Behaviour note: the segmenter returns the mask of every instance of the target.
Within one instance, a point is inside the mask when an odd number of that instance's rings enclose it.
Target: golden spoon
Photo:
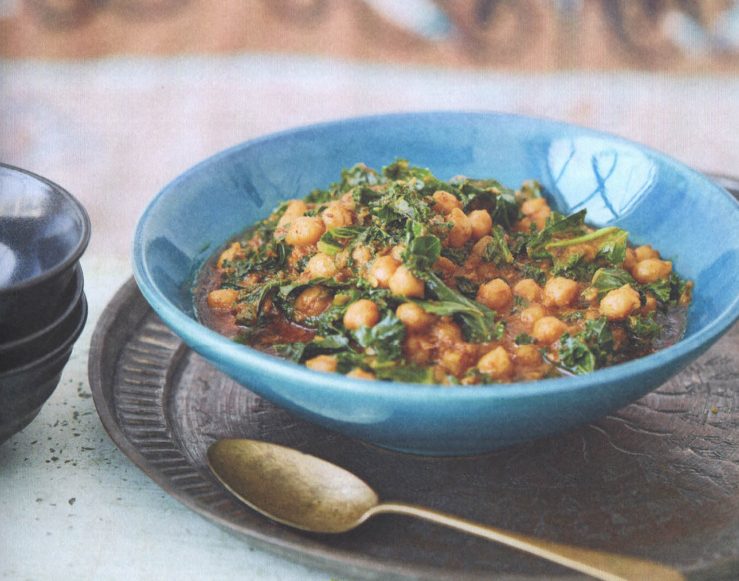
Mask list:
[[[649,561],[560,544],[498,529],[422,507],[401,503],[381,502],[373,489],[353,474],[329,462],[293,449],[265,442],[245,439],[223,439],[211,445],[207,454],[210,468],[225,487],[251,508],[278,522],[307,531],[319,533],[342,533],[353,529],[379,513],[393,513],[417,517],[509,546],[595,577],[607,581],[646,579],[653,581],[685,579],[681,573],[671,568]]]

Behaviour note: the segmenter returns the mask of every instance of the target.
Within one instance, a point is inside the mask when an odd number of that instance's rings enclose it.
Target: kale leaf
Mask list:
[[[473,342],[482,342],[500,339],[504,332],[504,324],[500,321],[496,322],[496,313],[485,306],[471,300],[460,293],[450,288],[434,273],[424,273],[422,277],[432,295],[436,297],[437,301],[417,301],[418,304],[428,312],[439,315],[454,315],[459,318],[466,340]]]
[[[365,349],[370,351],[377,356],[378,361],[390,361],[402,359],[402,344],[405,337],[405,327],[403,324],[392,311],[388,311],[386,315],[373,327],[361,327],[353,333],[358,343]]]

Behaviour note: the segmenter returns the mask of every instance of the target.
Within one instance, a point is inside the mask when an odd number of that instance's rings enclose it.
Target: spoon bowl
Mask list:
[[[551,542],[495,528],[426,508],[405,503],[381,502],[374,490],[356,475],[327,461],[297,450],[261,441],[242,439],[222,439],[209,446],[207,455],[209,466],[221,483],[240,500],[263,515],[283,524],[313,533],[343,533],[355,528],[373,516],[383,513],[401,514],[420,518],[520,550],[603,580],[614,581],[633,579],[649,579],[653,581],[676,581],[684,579],[680,571],[649,561]]]
[[[341,533],[353,529],[366,519],[367,512],[380,503],[377,494],[363,481],[353,474],[336,465],[299,451],[259,441],[242,439],[227,439],[216,442],[207,450],[210,468],[227,489],[252,508],[274,520],[299,529],[320,533]]]

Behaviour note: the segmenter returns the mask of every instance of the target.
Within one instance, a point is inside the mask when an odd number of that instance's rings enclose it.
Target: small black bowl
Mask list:
[[[36,360],[17,368],[0,373],[0,444],[25,427],[34,419],[58,384],[64,367],[69,359],[75,342],[81,333],[87,320],[88,311],[86,298],[83,294],[75,310],[75,316],[71,318],[66,328],[68,332],[66,340],[51,351]]]
[[[66,341],[79,315],[79,304],[82,300],[84,281],[81,265],[76,264],[73,277],[62,294],[60,308],[64,309],[50,324],[29,335],[9,342],[0,343],[0,373],[20,367],[41,357]]]
[[[84,208],[73,196],[57,185],[30,172],[0,163],[0,342],[9,342],[34,333],[51,323],[65,307],[61,290],[65,289],[74,275],[74,267],[86,248],[90,237],[90,220]]]

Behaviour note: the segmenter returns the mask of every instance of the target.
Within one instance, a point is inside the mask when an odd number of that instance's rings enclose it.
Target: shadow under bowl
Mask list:
[[[79,314],[79,305],[82,300],[84,285],[84,279],[81,266],[78,262],[74,269],[74,276],[63,293],[60,305],[64,309],[58,317],[48,325],[31,334],[16,340],[0,344],[0,373],[25,365],[53,350],[57,346],[67,340],[68,336],[73,330]]]
[[[88,313],[87,302],[83,292],[71,319],[69,332],[64,342],[51,351],[36,360],[17,368],[0,373],[0,443],[27,426],[37,415],[58,384],[63,370],[70,356],[75,343],[84,328]]]
[[[739,317],[739,204],[726,190],[684,165],[647,147],[601,132],[548,120],[492,113],[434,112],[390,115],[352,119],[295,129],[241,144],[206,160],[173,181],[152,201],[138,223],[134,243],[134,273],[142,293],[163,321],[208,361],[261,396],[303,418],[359,439],[397,450],[439,455],[476,454],[555,433],[609,414],[658,387],[708,349]],[[651,243],[673,262],[678,273],[696,283],[684,340],[652,355],[584,375],[502,385],[438,386],[370,381],[310,370],[230,340],[198,322],[193,303],[193,278],[213,254],[284,200],[302,197],[337,180],[342,170],[361,162],[378,169],[400,157],[430,170],[443,181],[458,175],[496,179],[514,189],[527,179],[540,180],[554,209],[566,214],[586,209],[590,226],[616,225],[628,231],[632,245]]]
[[[91,229],[89,217],[83,206],[63,188],[42,177],[16,167],[0,164],[0,342],[12,341],[34,333],[52,322],[64,307],[61,289],[66,289],[75,273],[74,267],[88,245]]]

